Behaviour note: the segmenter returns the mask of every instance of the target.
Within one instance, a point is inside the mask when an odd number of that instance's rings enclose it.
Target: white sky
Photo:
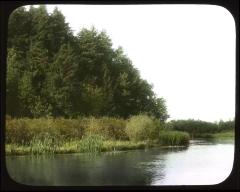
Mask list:
[[[59,11],[60,9],[70,26],[74,30],[74,34],[78,33],[80,29],[84,27],[89,28],[93,25],[99,30],[105,30],[112,40],[114,49],[120,46],[132,61],[134,66],[139,69],[141,76],[154,86],[154,90],[157,95],[166,99],[170,119],[199,119],[209,121],[229,120],[235,118],[235,23],[231,14],[224,7],[209,5],[58,5]],[[51,12],[56,5],[47,5],[48,11]]]

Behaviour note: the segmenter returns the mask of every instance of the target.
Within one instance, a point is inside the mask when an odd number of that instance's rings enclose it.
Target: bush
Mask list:
[[[156,138],[157,138],[158,134],[159,126],[154,119],[146,115],[140,115],[136,116],[132,116],[128,121],[126,127],[126,132],[130,140],[137,141],[152,140]]]
[[[103,117],[98,119],[93,117],[92,117],[90,118],[89,119],[89,123],[86,132],[87,133],[100,135],[106,138],[106,139],[123,140],[127,140],[128,138],[128,137],[125,131],[126,127],[126,121],[122,119],[113,118],[107,117]]]
[[[164,130],[167,131],[174,131],[173,123],[171,122],[166,122],[164,125]]]
[[[52,129],[56,130],[56,131],[58,134],[58,136],[65,140],[81,139],[83,136],[87,126],[88,126],[88,122],[86,118],[71,119],[57,118],[52,121]]]
[[[190,137],[188,133],[184,132],[176,131],[161,131],[159,134],[159,143],[162,145],[173,146],[180,145],[184,145],[184,146],[189,144]]]
[[[26,144],[30,142],[31,138],[33,138],[33,134],[30,131],[27,123],[28,121],[28,119],[7,119],[6,124],[6,143],[24,144]]]
[[[85,124],[81,122],[82,120],[77,119],[71,120],[73,119],[63,119],[59,118],[55,119],[49,118],[43,118],[35,119],[24,118],[20,119],[7,119],[6,122],[6,143],[11,143],[29,145],[32,140],[37,137],[39,141],[41,135],[47,134],[52,137],[59,140],[65,140],[78,139],[82,138],[86,124]]]

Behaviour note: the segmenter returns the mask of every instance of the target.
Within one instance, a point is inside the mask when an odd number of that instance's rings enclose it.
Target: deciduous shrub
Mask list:
[[[158,132],[159,128],[153,118],[146,115],[139,115],[135,116],[132,116],[128,121],[126,127],[126,132],[130,140],[137,141],[151,140],[155,139],[158,135]]]

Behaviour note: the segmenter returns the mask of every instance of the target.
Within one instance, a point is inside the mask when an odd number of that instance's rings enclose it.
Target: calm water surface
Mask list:
[[[7,168],[10,175],[17,182],[30,185],[54,185],[67,186],[74,185],[76,186],[83,185],[87,186],[92,185],[100,186],[115,185],[187,185],[216,184],[225,180],[231,172],[234,158],[234,141],[211,142],[196,140],[191,142],[190,146],[186,148],[179,148],[163,149],[157,148],[146,150],[140,150],[120,152],[107,152],[94,155],[88,154],[65,154],[49,156],[45,155],[37,156],[10,156],[6,157],[7,163]]]

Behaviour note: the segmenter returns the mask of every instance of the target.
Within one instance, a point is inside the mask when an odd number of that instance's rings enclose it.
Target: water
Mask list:
[[[44,155],[40,156],[10,156],[6,157],[7,163],[7,168],[10,175],[16,182],[29,185],[80,186],[136,185],[200,185],[217,184],[225,180],[231,172],[234,158],[234,145],[233,141],[219,142],[196,141],[191,141],[189,148],[179,148],[163,149],[157,148],[146,150],[140,150],[120,152],[107,152],[94,155],[88,154],[67,154],[48,156]]]

